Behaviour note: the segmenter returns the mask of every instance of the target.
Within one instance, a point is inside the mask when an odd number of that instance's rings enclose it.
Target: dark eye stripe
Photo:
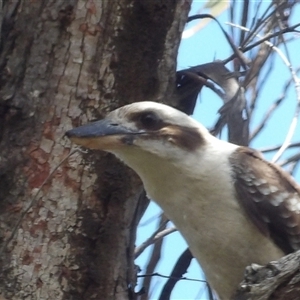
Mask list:
[[[143,111],[145,112],[141,112],[133,114],[130,119],[134,122],[135,122],[137,128],[141,130],[142,129],[144,129],[150,131],[155,131],[159,130],[165,126],[167,125],[155,112],[151,111]]]

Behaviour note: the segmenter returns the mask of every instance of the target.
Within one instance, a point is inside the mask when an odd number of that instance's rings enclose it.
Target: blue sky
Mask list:
[[[216,59],[225,59],[232,53],[221,31],[215,22],[211,22],[207,26],[190,38],[182,40],[178,57],[178,69],[184,69],[192,66],[214,61]],[[262,132],[253,142],[250,147],[258,149],[282,144],[289,129],[297,104],[295,88],[292,83],[287,93],[287,98],[276,111]],[[255,128],[271,105],[282,93],[285,82],[290,78],[290,72],[277,54],[276,56],[272,72],[270,77],[258,99],[256,111],[249,129]],[[209,128],[215,123],[218,117],[217,111],[222,105],[222,101],[211,91],[207,88],[203,88],[196,107],[194,118]],[[165,240],[163,248],[162,258],[155,272],[165,275],[169,275],[180,254],[187,248],[186,244],[178,232],[168,236]],[[172,299],[197,299],[206,300],[205,287],[200,283],[188,281],[180,281],[176,286],[172,294]],[[138,245],[148,238],[156,228],[160,209],[152,202],[143,218],[139,227],[136,245]],[[295,68],[300,66],[300,36],[294,43],[288,45],[291,62]],[[159,277],[155,277],[151,291],[152,295],[151,299],[157,299],[166,280]],[[185,276],[189,278],[202,279],[202,271],[197,263],[194,259],[192,264]],[[135,262],[143,269],[149,257],[151,248],[150,246]],[[288,24],[292,25],[300,22],[300,10],[299,4]],[[218,19],[225,30],[229,31],[229,26],[224,24],[228,19],[228,13],[224,12]],[[197,13],[198,9],[203,5],[204,1],[194,1],[190,15]],[[292,140],[300,142],[300,125],[298,124]],[[283,159],[292,153],[299,152],[299,148],[286,152],[282,159]],[[297,181],[300,182],[300,169],[299,167],[295,175]],[[264,155],[270,161],[275,153]],[[222,138],[227,139],[224,133]],[[270,1],[265,1],[266,5]],[[230,68],[230,64],[226,65]]]

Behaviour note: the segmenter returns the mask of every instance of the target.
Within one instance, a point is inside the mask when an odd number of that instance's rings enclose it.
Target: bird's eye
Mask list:
[[[153,130],[158,130],[160,127],[161,122],[160,118],[154,113],[152,112],[148,112],[143,114],[140,116],[140,122],[142,126],[146,129]]]

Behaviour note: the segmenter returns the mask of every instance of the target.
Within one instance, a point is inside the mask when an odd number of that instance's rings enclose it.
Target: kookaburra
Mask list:
[[[195,258],[200,262],[208,281],[222,299],[228,300],[232,297],[238,285],[242,281],[245,267],[252,263],[265,264],[295,250],[300,249],[300,188],[288,174],[275,165],[265,161],[259,153],[249,148],[236,145],[220,140],[211,135],[206,128],[185,114],[171,107],[153,102],[139,102],[124,106],[109,113],[105,119],[70,130],[66,134],[74,143],[92,149],[99,149],[113,153],[135,171],[141,178],[148,196],[159,204],[167,216],[175,224],[186,240]]]

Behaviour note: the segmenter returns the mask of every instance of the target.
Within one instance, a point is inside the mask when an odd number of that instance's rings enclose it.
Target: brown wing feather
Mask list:
[[[259,153],[251,149],[244,147],[239,147],[230,158],[233,169],[233,177],[237,195],[240,202],[246,213],[264,235],[268,235],[286,254],[294,251],[300,249],[300,188],[290,175],[285,172],[275,165],[264,160]]]

